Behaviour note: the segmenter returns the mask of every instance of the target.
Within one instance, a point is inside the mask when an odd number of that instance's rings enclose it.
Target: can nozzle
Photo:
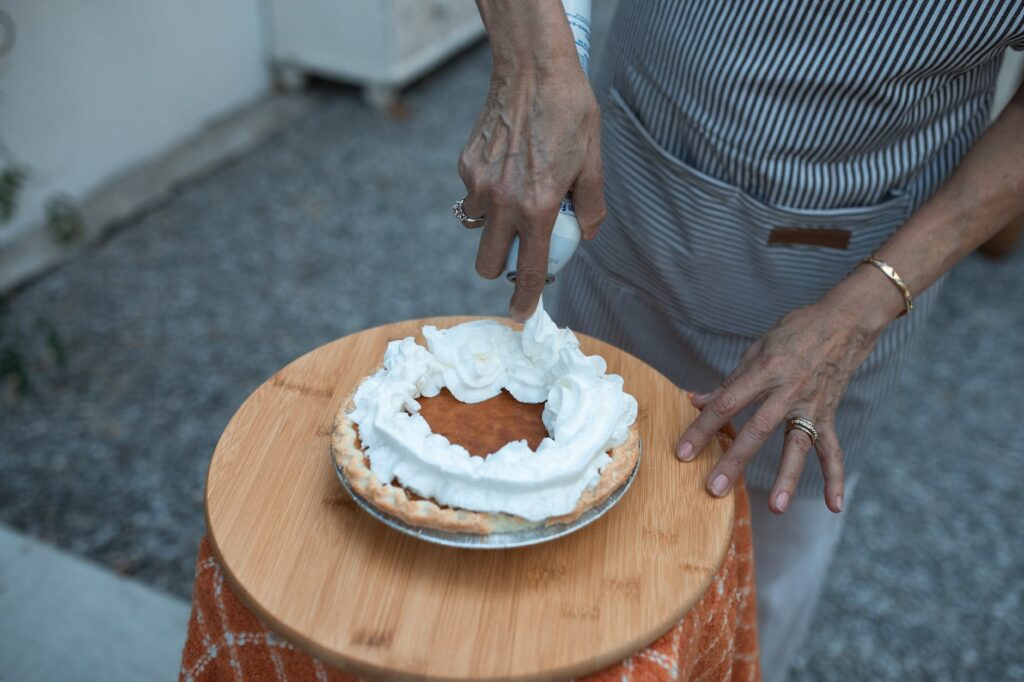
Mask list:
[[[562,203],[552,231],[548,259],[546,284],[555,281],[555,276],[564,266],[574,253],[581,238],[581,230],[568,196]],[[519,250],[519,239],[518,234],[513,240],[506,262],[505,269],[506,278],[511,282],[515,281]]]

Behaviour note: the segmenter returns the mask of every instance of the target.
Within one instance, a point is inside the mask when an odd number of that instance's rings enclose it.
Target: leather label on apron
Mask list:
[[[805,245],[846,250],[849,245],[851,235],[850,230],[829,228],[811,228],[777,227],[771,230],[768,240],[768,246]]]

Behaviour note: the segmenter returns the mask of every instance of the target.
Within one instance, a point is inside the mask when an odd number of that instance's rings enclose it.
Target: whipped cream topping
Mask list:
[[[624,391],[622,377],[606,373],[606,363],[600,356],[585,356],[576,337],[570,330],[558,328],[540,305],[519,332],[494,321],[473,321],[442,330],[426,325],[422,331],[428,347],[417,344],[412,337],[389,342],[382,369],[366,379],[357,390],[350,418],[359,426],[359,436],[374,473],[382,483],[397,479],[404,487],[444,505],[481,512],[504,512],[535,521],[572,512],[584,491],[596,485],[603,467],[611,461],[607,451],[625,442],[637,414],[637,401]],[[432,431],[419,412],[418,396],[436,396],[446,386],[456,399],[466,403],[483,402],[505,390],[522,403],[545,403],[542,419],[549,434],[534,453],[524,440],[510,442],[485,458],[471,455],[465,448]]]

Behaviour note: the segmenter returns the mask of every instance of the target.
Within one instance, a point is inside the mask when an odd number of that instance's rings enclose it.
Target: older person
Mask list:
[[[1006,48],[1024,49],[1024,2],[985,2],[753,0],[723,3],[712,0],[624,2],[617,12],[607,54],[598,59],[597,99],[580,67],[559,0],[477,0],[494,52],[490,92],[458,165],[467,189],[464,211],[486,219],[475,267],[484,278],[499,277],[514,234],[522,243],[510,313],[521,321],[533,310],[543,289],[549,237],[561,196],[571,190],[585,238],[601,237],[584,245],[548,298],[557,321],[607,340],[647,360],[681,386],[700,390],[701,416],[682,433],[676,455],[688,462],[728,420],[737,420],[739,436],[708,478],[708,493],[723,496],[743,473],[752,492],[764,678],[780,680],[810,621],[843,521],[839,514],[850,502],[859,462],[870,455],[879,411],[898,384],[899,372],[950,268],[1024,210],[1024,92],[1019,92],[995,123],[986,129],[999,61]],[[813,447],[821,468],[804,465]]]

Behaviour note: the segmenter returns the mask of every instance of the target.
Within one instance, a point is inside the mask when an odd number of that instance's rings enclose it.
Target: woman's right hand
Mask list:
[[[544,0],[514,3],[478,1],[495,56],[490,87],[482,112],[459,159],[459,172],[468,192],[462,208],[470,216],[487,216],[475,264],[478,274],[491,280],[501,276],[514,235],[519,235],[520,245],[515,288],[510,305],[510,315],[522,322],[534,311],[545,284],[550,237],[562,198],[571,191],[575,209],[584,239],[592,238],[605,215],[600,149],[600,115],[597,102],[578,60],[572,35],[559,0]]]

